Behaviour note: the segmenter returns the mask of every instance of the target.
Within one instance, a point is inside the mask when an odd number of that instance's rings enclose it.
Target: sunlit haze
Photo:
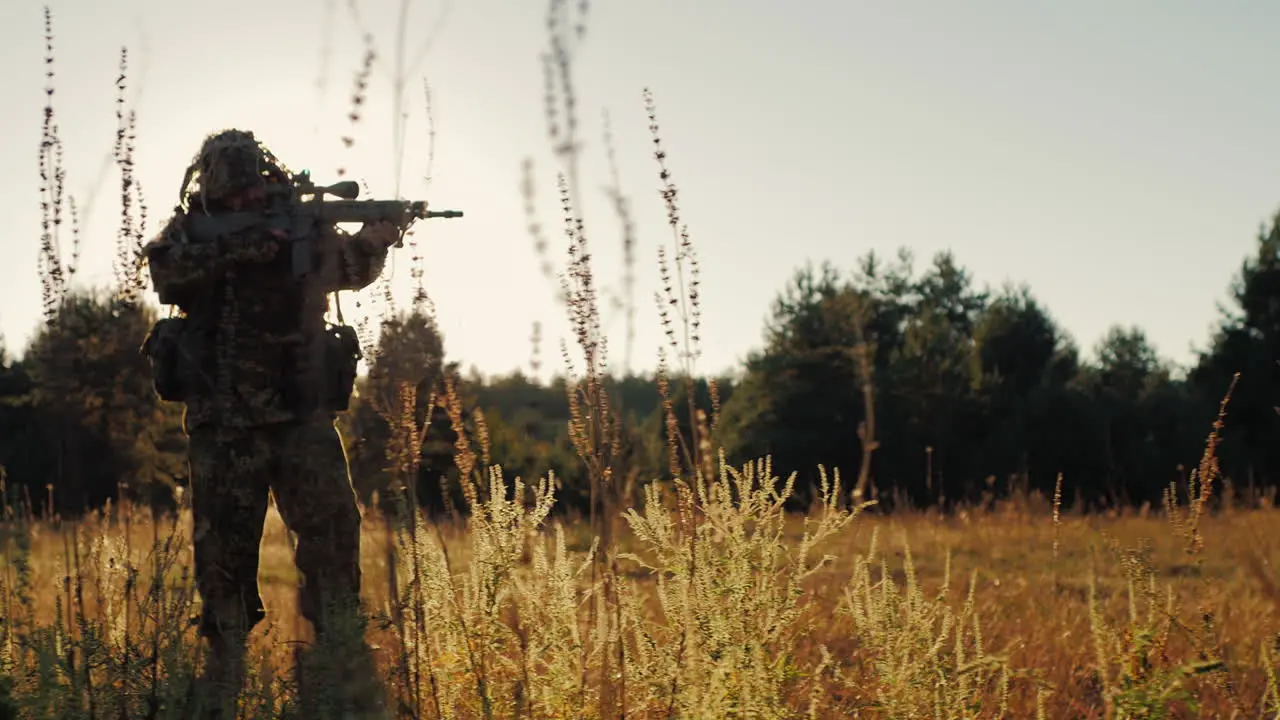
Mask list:
[[[582,133],[582,189],[599,282],[612,292],[622,289],[621,232],[602,189],[609,181],[601,113],[610,112],[623,190],[631,197],[638,229],[635,343],[627,359],[623,315],[606,308],[612,367],[653,368],[662,337],[655,307],[658,244],[671,244],[642,99],[645,86],[653,91],[685,221],[701,257],[705,331],[700,371],[728,371],[759,345],[771,301],[800,266],[827,260],[848,270],[867,252],[912,248],[922,269],[936,251],[951,249],[980,284],[1025,283],[1086,352],[1112,323],[1140,326],[1165,358],[1185,364],[1204,346],[1232,278],[1280,201],[1280,98],[1274,89],[1280,5],[1272,3],[1132,2],[768,2],[749,0],[618,2],[590,2],[574,70]],[[529,368],[531,326],[544,324],[543,375],[560,370],[558,344],[568,327],[527,231],[521,191],[521,161],[534,159],[539,213],[558,263],[566,257],[544,110],[545,1],[412,2],[404,35],[408,68],[403,109],[409,114],[403,171],[397,184],[393,132],[398,1],[358,2],[358,15],[379,46],[364,116],[353,130],[346,116],[363,51],[360,28],[346,2],[95,2],[53,2],[57,115],[66,148],[67,191],[92,209],[85,221],[81,283],[109,284],[119,211],[118,173],[110,163],[120,48],[130,51],[129,100],[138,112],[138,168],[153,233],[176,202],[182,172],[206,133],[228,127],[251,129],[292,169],[309,168],[317,181],[335,181],[340,167],[366,182],[373,197],[424,199],[467,216],[420,225],[427,282],[450,358],[488,374]],[[45,84],[42,4],[28,0],[0,3],[0,67],[4,67],[0,149],[0,327],[10,352],[18,354],[42,319],[37,257],[40,223],[37,162]],[[422,79],[431,84],[435,139],[431,185],[423,185],[429,146]],[[409,301],[408,250],[388,262],[402,305]]]

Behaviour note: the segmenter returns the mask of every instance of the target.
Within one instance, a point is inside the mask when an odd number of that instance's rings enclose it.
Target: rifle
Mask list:
[[[251,229],[266,231],[283,231],[291,244],[293,273],[296,278],[306,277],[312,266],[312,243],[319,226],[330,226],[343,222],[360,223],[392,222],[401,229],[400,236],[393,246],[402,248],[404,231],[418,219],[463,217],[463,212],[454,210],[429,211],[426,202],[401,200],[356,200],[361,189],[356,181],[345,181],[326,186],[316,186],[311,180],[308,170],[294,176],[291,185],[268,185],[266,206],[264,210],[221,213],[217,215],[188,215],[187,235],[195,242],[214,242],[218,239]],[[334,195],[342,200],[325,201],[325,195]]]

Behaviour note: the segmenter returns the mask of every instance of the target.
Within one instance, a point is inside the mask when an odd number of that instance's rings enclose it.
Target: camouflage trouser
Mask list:
[[[366,651],[359,613],[360,568],[359,564],[360,516],[341,439],[332,421],[322,419],[276,424],[247,429],[197,428],[189,435],[196,582],[203,604],[200,632],[210,641],[210,662],[205,678],[219,696],[234,697],[243,682],[245,646],[248,634],[264,617],[258,582],[259,552],[270,490],[285,524],[297,537],[295,561],[302,578],[301,612],[313,625],[320,645],[352,662]],[[334,636],[346,636],[348,648],[333,647]]]

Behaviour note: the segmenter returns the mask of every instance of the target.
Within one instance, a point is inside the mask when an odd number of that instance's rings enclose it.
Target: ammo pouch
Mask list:
[[[188,389],[183,380],[185,374],[182,361],[182,351],[183,337],[187,322],[185,317],[171,317],[157,321],[148,334],[141,348],[141,352],[149,361],[152,372],[154,390],[163,401],[186,402]]]
[[[328,326],[324,334],[324,354],[327,366],[325,376],[329,392],[330,409],[336,412],[342,412],[348,410],[359,361],[362,355],[357,333],[353,327],[344,324]]]
[[[310,341],[294,347],[291,360],[287,364],[282,390],[285,403],[294,412],[305,415],[315,412],[343,412],[348,410],[361,352],[355,329],[345,325],[327,325],[319,335],[312,337]]]

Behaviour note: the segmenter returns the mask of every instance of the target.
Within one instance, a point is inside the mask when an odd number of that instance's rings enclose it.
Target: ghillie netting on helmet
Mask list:
[[[218,132],[207,136],[185,173],[180,190],[180,208],[188,210],[194,201],[207,210],[206,203],[258,185],[287,184],[293,176],[284,165],[266,146],[256,139],[252,132],[232,129]]]

